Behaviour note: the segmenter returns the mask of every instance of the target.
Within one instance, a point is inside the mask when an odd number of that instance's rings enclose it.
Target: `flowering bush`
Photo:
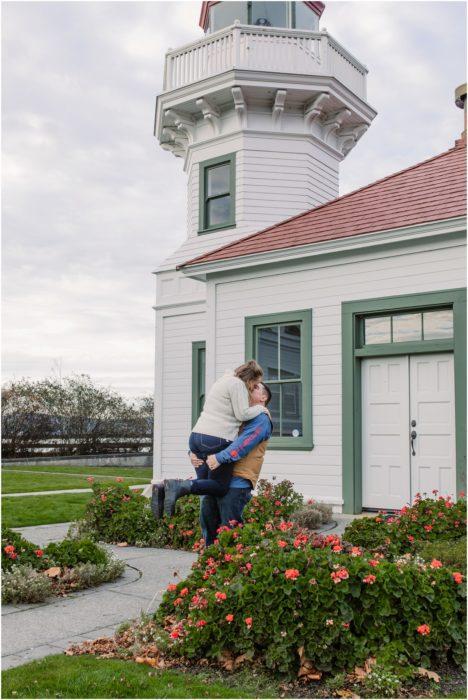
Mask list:
[[[388,514],[382,511],[376,516],[355,519],[351,524],[347,526],[343,535],[344,540],[371,550],[381,549],[394,554],[402,553],[413,550],[422,542],[431,542],[456,539],[466,536],[466,499],[462,496],[455,502],[448,496],[438,496],[438,491],[433,491],[434,498],[428,497],[424,498],[418,493],[411,505],[403,508],[395,514]]]
[[[157,520],[152,515],[148,499],[131,491],[128,487],[119,484],[105,485],[94,483],[92,486],[94,495],[89,503],[83,520],[77,526],[78,531],[108,542],[124,542],[139,546],[168,547],[198,551],[202,547],[199,520],[200,499],[196,496],[185,497],[177,502],[174,517]],[[261,529],[267,522],[275,522],[288,517],[302,505],[302,496],[294,491],[291,482],[287,481],[272,484],[265,480],[259,480],[258,493],[244,509],[244,521]]]
[[[412,663],[429,664],[432,657],[443,659],[451,655],[459,665],[464,661],[464,618],[466,589],[464,576],[445,567],[431,567],[410,557],[392,563],[379,554],[373,557],[355,546],[345,546],[335,535],[321,536],[295,530],[291,522],[266,523],[264,530],[252,525],[219,532],[219,544],[208,548],[195,564],[191,575],[184,582],[170,585],[155,616],[157,622],[163,626],[173,653],[189,657],[216,657],[225,652],[261,657],[268,667],[286,671],[296,670],[299,664],[299,648],[316,668],[323,671],[347,669],[362,663],[370,655],[377,655],[382,647],[392,645]]]
[[[50,564],[50,558],[36,545],[23,538],[20,534],[4,526],[2,526],[2,571],[10,571],[16,565],[27,565],[35,570],[47,568]]]

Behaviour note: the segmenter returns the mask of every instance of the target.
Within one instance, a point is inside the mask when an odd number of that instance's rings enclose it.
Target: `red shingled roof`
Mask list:
[[[466,141],[460,140],[448,151],[303,213],[186,262],[180,267],[312,244],[316,242],[393,229],[466,215]]]

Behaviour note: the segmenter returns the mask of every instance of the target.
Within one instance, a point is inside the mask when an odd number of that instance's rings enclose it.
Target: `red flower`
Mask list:
[[[107,501],[107,496],[105,494],[101,494],[100,498],[103,503]]]
[[[249,617],[245,618],[245,623],[250,630],[251,627],[253,622],[253,618],[252,617]]]
[[[184,597],[185,596],[189,593],[189,589],[186,587],[184,587],[180,592],[180,596]]]
[[[90,483],[93,483],[94,481],[94,477],[92,476],[88,476],[86,480]]]
[[[465,496],[465,492],[461,491],[459,494],[460,499],[461,498],[464,498]]]
[[[375,520],[376,523],[379,523],[383,521],[383,519],[379,517],[376,517]]]
[[[224,559],[225,562],[229,562],[232,561],[232,555],[228,554],[225,554]]]
[[[43,550],[39,549],[38,549],[34,551],[34,552],[38,558],[40,558],[42,557],[44,553]]]
[[[415,540],[414,536],[410,535],[409,534],[408,539],[410,543],[414,542],[414,538]]]
[[[342,624],[343,628],[348,629],[349,629],[350,625],[350,623],[347,623],[343,622]]]
[[[176,639],[180,637],[180,634],[178,630],[174,630],[170,633],[170,637],[174,639]]]
[[[335,545],[332,547],[332,551],[337,552],[341,552],[343,548],[339,545]]]
[[[14,559],[16,559],[18,556],[19,555],[15,552],[14,552],[9,555],[9,558]]]
[[[377,576],[370,574],[364,578],[363,581],[364,583],[373,585],[372,584],[375,582]]]
[[[287,546],[287,542],[283,540],[278,540],[277,544],[278,544],[279,547],[283,548]]]
[[[286,579],[290,579],[293,580],[297,579],[300,575],[299,571],[296,569],[288,569],[285,571],[285,575]]]
[[[168,525],[168,528],[171,530],[173,530],[175,526],[174,527],[174,523],[173,525],[172,523]]]
[[[432,492],[433,495],[437,495],[439,493],[437,489],[433,489]]]
[[[222,592],[216,592],[215,595],[216,600],[218,601],[222,601],[226,600],[227,596],[226,593]]]
[[[463,575],[459,572],[454,572],[452,575],[455,582],[455,583],[460,584],[463,582]]]
[[[276,500],[274,503],[275,506],[281,506],[281,502],[280,500]]]
[[[443,566],[442,562],[436,559],[433,559],[430,564],[430,568],[433,569],[441,568]]]
[[[116,482],[121,483],[124,481],[123,477],[116,477]]]
[[[225,618],[225,620],[229,623],[231,623],[234,619],[234,615],[232,614],[227,614]]]
[[[177,585],[175,584],[169,584],[167,587],[167,591],[171,592],[176,590],[177,589]]]
[[[424,527],[425,531],[430,532],[432,529],[432,525],[425,525]]]
[[[182,598],[179,597],[174,601],[173,605],[176,606],[180,605],[183,601]]]
[[[369,565],[372,565],[370,566],[374,567],[378,566],[379,562],[378,560],[373,559],[368,561]]]
[[[425,636],[429,635],[431,630],[429,626],[430,625],[424,624],[417,627],[417,631],[420,635]]]
[[[349,578],[349,573],[346,568],[342,568],[337,571],[330,574],[330,576],[335,584],[340,583],[340,581]]]
[[[360,547],[353,546],[351,549],[351,556],[358,556],[362,555],[362,551]]]
[[[15,550],[15,546],[11,545],[8,545],[4,547],[4,550],[7,555],[12,554]]]
[[[247,562],[246,565],[245,564],[247,570],[250,571],[252,568],[252,564],[249,562]]]
[[[198,621],[197,620],[196,626],[200,628],[201,627],[205,626],[207,624],[206,620],[202,619]]]

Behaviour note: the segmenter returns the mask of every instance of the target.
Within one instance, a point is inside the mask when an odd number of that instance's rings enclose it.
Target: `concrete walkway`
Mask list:
[[[119,547],[109,545],[108,548],[127,563],[124,575],[117,581],[75,593],[65,598],[51,599],[43,604],[17,605],[4,605],[2,611],[2,668],[6,669],[20,665],[31,660],[62,652],[72,643],[114,634],[116,628],[121,622],[139,616],[141,612],[153,612],[159,604],[168,583],[178,581],[186,577],[190,571],[192,562],[196,560],[196,554],[186,552],[151,548]],[[30,527],[18,529],[26,538],[42,547],[52,541],[60,541],[65,537],[70,523]]]
[[[91,493],[93,489],[87,488],[82,489],[70,489],[42,491],[25,492],[2,494],[2,497],[6,498],[9,497],[18,497],[41,496],[51,495],[68,494]],[[143,484],[141,485],[132,485],[128,487],[133,490],[143,489],[149,484]]]
[[[115,582],[75,593],[66,598],[52,599],[41,604],[4,605],[2,612],[2,667],[6,669],[65,650],[70,644],[105,636],[112,636],[119,624],[131,618],[139,617],[141,612],[153,612],[159,604],[163,593],[169,583],[179,581],[188,575],[197,556],[193,553],[173,550],[149,548],[107,546],[119,558],[127,562],[127,567],[122,577]],[[66,535],[71,522],[59,524],[18,528],[25,538],[42,547],[53,541],[61,541]],[[334,515],[334,521],[323,527],[321,531],[341,535],[348,523],[358,516]]]

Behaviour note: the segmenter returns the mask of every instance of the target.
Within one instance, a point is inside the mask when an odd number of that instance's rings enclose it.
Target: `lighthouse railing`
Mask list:
[[[312,32],[288,29],[242,25],[238,23],[167,53],[164,78],[164,91],[170,91],[233,69],[240,69],[312,75],[326,75],[333,76],[362,99],[366,99],[366,82],[367,68],[326,32]]]

